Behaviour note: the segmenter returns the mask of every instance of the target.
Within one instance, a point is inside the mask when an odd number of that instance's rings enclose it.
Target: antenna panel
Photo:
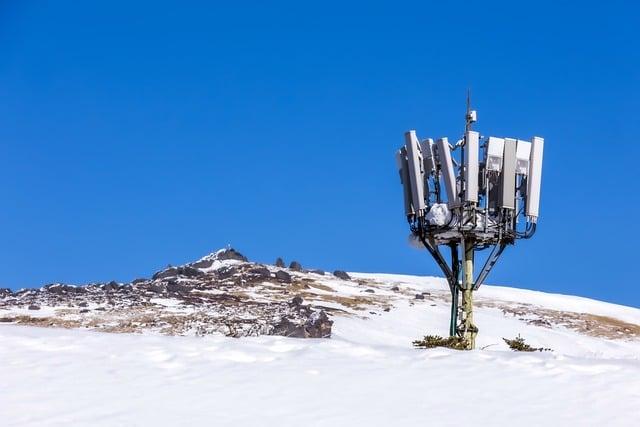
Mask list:
[[[459,203],[457,191],[456,178],[452,160],[451,153],[447,137],[438,139],[436,144],[438,156],[441,166],[441,170],[444,181],[447,194],[448,206],[453,207]]]
[[[516,173],[522,175],[529,175],[529,166],[531,150],[531,142],[521,140],[517,140],[516,161]]]
[[[407,155],[409,178],[411,186],[412,201],[413,207],[417,215],[420,216],[425,208],[424,191],[424,167],[422,154],[419,142],[414,130],[410,131],[405,133],[405,139]]]
[[[493,171],[500,172],[502,169],[504,150],[504,138],[489,137],[487,144],[486,155],[486,169],[489,171]]]
[[[501,174],[499,206],[503,208],[515,209],[516,160],[516,147],[517,143],[516,139],[506,138],[504,140],[504,156],[503,169]]]
[[[396,161],[399,172],[401,184],[403,185],[404,205],[405,215],[409,216],[415,214],[415,213],[412,207],[412,199],[410,183],[408,169],[408,164],[406,154],[406,150],[403,146],[401,149],[396,152]]]
[[[479,133],[475,131],[468,131],[466,136],[465,159],[465,201],[478,203],[479,164]]]
[[[530,168],[529,173],[527,195],[526,214],[532,222],[536,222],[539,212],[539,208],[541,184],[541,177],[544,143],[544,139],[540,137],[533,137],[531,146],[530,161]]]
[[[436,170],[436,161],[434,151],[435,148],[433,139],[427,138],[421,142],[422,153],[424,160],[424,171],[427,176]]]

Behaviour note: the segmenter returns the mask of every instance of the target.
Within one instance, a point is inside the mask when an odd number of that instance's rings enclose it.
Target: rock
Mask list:
[[[167,292],[172,293],[177,293],[181,294],[190,292],[191,289],[187,286],[177,282],[178,281],[169,281],[167,284],[166,288]]]
[[[271,273],[269,269],[265,267],[261,266],[257,266],[252,268],[248,271],[249,275],[253,276],[256,278],[263,279],[267,279],[271,277]]]
[[[371,289],[367,289],[363,292],[374,293],[375,293],[375,290]]]
[[[275,277],[277,281],[284,283],[291,283],[292,279],[290,274],[282,270],[280,270],[275,273]]]
[[[44,290],[50,293],[61,295],[73,293],[80,293],[86,290],[83,288],[79,288],[75,286],[60,284],[51,284],[44,287]]]
[[[234,266],[225,266],[216,270],[215,274],[217,279],[221,279],[221,280],[230,278],[230,277],[238,275],[241,271],[240,267]]]
[[[339,270],[335,270],[333,273],[334,276],[340,279],[345,280],[351,280],[351,277],[345,271]]]
[[[302,272],[302,266],[299,262],[295,261],[292,261],[289,266],[289,269],[294,271],[301,272]]]
[[[159,272],[156,272],[152,277],[153,280],[157,280],[172,277],[174,277],[178,275],[178,269],[175,267],[171,267],[166,269]]]
[[[78,312],[82,314],[87,313],[91,310],[84,308],[86,309],[82,309]]]
[[[420,294],[416,294],[415,296],[415,300],[416,299],[424,300],[425,299],[424,295]]]
[[[224,249],[219,251],[215,253],[215,258],[219,260],[235,260],[244,262],[248,262],[247,258],[239,252],[232,248],[227,248],[229,249]]]
[[[215,260],[213,259],[204,259],[193,263],[190,265],[194,268],[201,269],[205,269],[210,268],[213,264]]]
[[[325,275],[325,272],[323,270],[315,269],[313,270],[309,270],[309,274],[310,273],[321,275]]]
[[[300,306],[303,302],[303,298],[300,296],[296,296],[292,299],[291,304],[291,305],[296,306]]]
[[[12,291],[8,288],[0,288],[0,297],[4,297],[12,295]]]
[[[306,338],[307,334],[304,325],[299,325],[294,323],[286,317],[283,317],[278,324],[274,325],[274,329],[272,333],[275,335],[279,335],[287,337],[298,338]]]
[[[78,305],[78,307],[87,307],[88,305],[88,303],[84,301],[82,303],[81,301]]]
[[[148,280],[144,278],[137,278],[132,281],[131,284],[134,285],[146,282]]]
[[[388,312],[391,310],[389,309],[391,308],[387,307],[383,309],[383,311]]]
[[[395,286],[390,289],[393,291],[398,291],[400,290],[398,286]]]
[[[107,284],[103,286],[103,290],[107,292],[118,291],[120,288],[120,286],[117,282],[113,281],[112,281]]]
[[[275,266],[281,268],[285,268],[285,263],[283,259],[279,257],[278,257],[275,262]]]
[[[40,306],[33,304],[32,304],[28,306],[28,309],[31,310],[40,310]]]
[[[324,311],[322,310],[318,312],[314,312],[305,324],[305,330],[307,333],[307,337],[312,338],[329,338],[331,335],[333,321],[330,320]]]

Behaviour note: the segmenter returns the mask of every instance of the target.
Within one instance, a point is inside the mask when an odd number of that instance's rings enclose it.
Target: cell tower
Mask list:
[[[405,133],[405,145],[397,151],[396,158],[404,193],[404,210],[410,226],[411,238],[420,242],[429,252],[443,272],[448,282],[452,297],[450,335],[464,338],[468,349],[473,349],[478,330],[473,320],[473,292],[480,287],[506,247],[521,238],[528,239],[535,233],[539,209],[544,138],[534,137],[529,141],[504,137],[483,137],[471,127],[477,120],[477,112],[471,109],[468,94],[464,136],[452,146],[446,138],[419,140],[414,129]],[[474,280],[474,252],[492,248],[484,265]],[[447,246],[451,252],[449,264],[439,248]]]

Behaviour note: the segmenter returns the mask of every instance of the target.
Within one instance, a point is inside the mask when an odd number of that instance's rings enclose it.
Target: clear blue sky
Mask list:
[[[278,256],[316,268],[437,275],[439,271],[426,253],[409,248],[394,154],[408,128],[416,128],[421,136],[461,135],[466,88],[471,87],[482,134],[528,137],[537,134],[546,138],[540,225],[535,238],[509,248],[489,279],[491,283],[588,296],[640,307],[640,287],[634,273],[638,246],[640,98],[638,6],[613,1],[565,5],[561,2],[473,2],[357,3],[335,2],[205,2],[201,3],[108,1],[1,2],[0,15],[0,286],[18,288],[55,282],[124,281],[147,276],[166,265],[188,262],[229,243],[257,261],[272,262]]]

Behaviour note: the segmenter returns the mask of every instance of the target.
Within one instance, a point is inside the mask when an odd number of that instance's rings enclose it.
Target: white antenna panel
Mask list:
[[[441,164],[441,170],[444,181],[447,194],[449,208],[459,204],[457,190],[456,179],[448,138],[444,137],[437,140],[437,147],[438,157]]]
[[[408,169],[411,186],[412,200],[413,208],[419,216],[421,215],[426,206],[424,198],[424,181],[423,160],[419,142],[415,132],[412,130],[405,133],[405,141],[407,153]]]
[[[539,208],[541,184],[541,177],[544,143],[544,139],[540,137],[533,137],[531,146],[530,163],[530,173],[529,173],[527,194],[526,213],[530,220],[535,223],[539,214]]]
[[[531,142],[521,140],[517,140],[516,161],[516,174],[525,175],[529,175],[529,166],[531,150]]]
[[[489,171],[493,171],[500,172],[502,169],[504,150],[504,138],[489,137],[487,144],[486,155],[486,169]]]

